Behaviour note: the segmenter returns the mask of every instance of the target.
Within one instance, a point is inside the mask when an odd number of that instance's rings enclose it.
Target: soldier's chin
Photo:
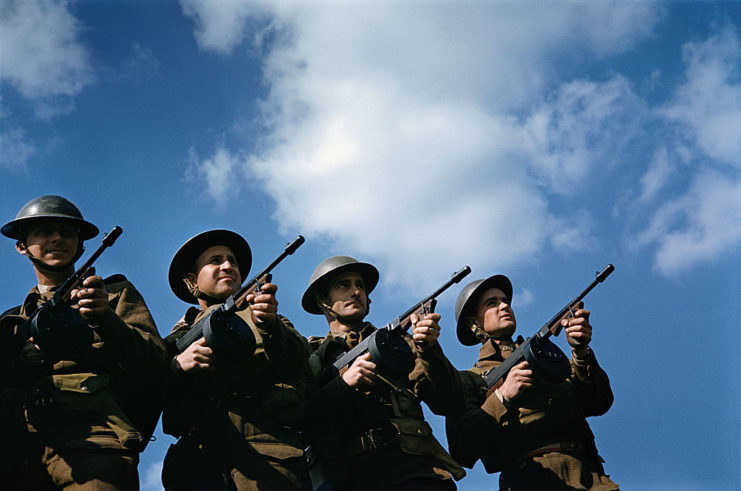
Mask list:
[[[498,339],[502,339],[511,338],[514,334],[516,328],[515,324],[510,327],[505,327],[494,330],[488,333],[490,335]]]
[[[365,311],[359,308],[357,309],[351,309],[342,316],[345,320],[353,322],[357,322],[362,321],[365,316]]]

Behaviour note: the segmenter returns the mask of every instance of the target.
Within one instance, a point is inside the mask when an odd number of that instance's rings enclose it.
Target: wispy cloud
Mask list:
[[[194,19],[196,26],[195,37],[200,47],[205,50],[211,50],[224,54],[229,52],[241,44],[246,34],[246,23],[249,17],[259,16],[262,1],[228,0],[181,0],[181,4],[184,14]]]
[[[741,180],[732,180],[714,173],[702,173],[693,180],[690,190],[684,195],[662,205],[655,214],[649,226],[639,237],[641,242],[657,244],[654,268],[663,274],[675,275],[695,265],[719,258],[727,251],[741,243]]]
[[[160,491],[164,488],[161,483],[161,478],[163,462],[155,462],[149,465],[146,469],[142,469],[141,482],[141,491]]]
[[[734,210],[735,200],[711,200],[695,190],[702,184],[730,191],[736,181],[723,170],[707,173],[694,161],[700,153],[710,166],[737,166],[741,148],[738,94],[738,35],[729,25],[705,41],[686,45],[683,54],[687,77],[662,107],[652,107],[633,86],[646,84],[615,72],[597,78],[563,78],[564,57],[576,51],[583,61],[604,59],[634,48],[653,35],[664,8],[647,2],[540,6],[537,10],[513,3],[471,4],[462,10],[447,4],[354,4],[287,2],[272,7],[273,42],[264,61],[264,77],[270,88],[262,118],[268,135],[246,160],[248,177],[260,180],[276,203],[275,218],[282,227],[329,238],[337,249],[377,257],[398,282],[421,281],[420,270],[439,277],[441,270],[453,270],[461,258],[490,270],[530,261],[546,247],[559,251],[595,248],[600,242],[593,232],[595,205],[640,202],[640,218],[631,215],[623,227],[640,236],[642,247],[655,250],[656,269],[664,274],[711,259],[738,242],[732,227],[724,232],[700,210]],[[264,16],[265,6],[252,11],[232,6],[230,21],[223,21],[230,4],[188,0],[183,7],[197,20],[196,37],[202,48],[225,54],[247,39],[246,23],[252,14]],[[684,236],[702,236],[689,254],[680,254]],[[687,196],[667,193],[680,174]],[[222,42],[206,41],[219,30]],[[634,174],[639,186],[620,177]],[[671,226],[661,225],[661,218],[670,216]],[[598,187],[608,194],[589,194]]]
[[[678,123],[684,131],[684,135],[700,149],[710,159],[729,164],[741,169],[741,60],[741,51],[737,29],[730,25],[725,25],[718,33],[703,41],[688,43],[682,48],[683,58],[687,66],[686,79],[675,91],[671,101],[660,111],[670,121]]]
[[[196,190],[196,199],[205,201],[220,207],[224,207],[229,199],[238,195],[238,182],[233,178],[241,173],[237,171],[241,166],[239,158],[233,154],[220,143],[216,147],[212,156],[201,160],[194,147],[190,149],[186,163],[186,169],[184,177],[184,181]]]
[[[658,118],[663,118],[676,133],[672,139],[676,146],[671,153],[660,148],[642,182],[644,186],[643,198],[653,197],[668,181],[682,179],[688,183],[684,194],[676,193],[658,206],[648,225],[639,235],[640,243],[656,248],[654,269],[664,274],[673,275],[692,267],[718,258],[741,244],[741,113],[741,51],[737,29],[727,24],[707,39],[684,44],[682,51],[686,69],[684,81],[675,89],[669,102],[657,109]]]
[[[27,170],[27,161],[36,151],[35,146],[28,141],[22,129],[16,128],[5,128],[0,134],[0,169],[6,169],[16,173],[24,174]],[[2,116],[0,116],[0,121],[2,120]]]
[[[69,13],[67,3],[50,0],[0,0],[0,58],[3,66],[0,72],[0,83],[12,85],[25,99],[44,103],[48,115],[50,101],[59,98],[65,99],[76,95],[93,80],[93,72],[87,51],[78,38],[80,27],[78,21]]]

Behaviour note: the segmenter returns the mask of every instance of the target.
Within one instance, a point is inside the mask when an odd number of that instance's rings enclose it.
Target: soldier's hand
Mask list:
[[[99,276],[88,276],[82,283],[81,288],[76,289],[71,292],[71,299],[79,305],[79,310],[80,316],[94,326],[100,323],[109,308],[108,303],[108,296],[103,279]]]
[[[441,317],[439,313],[430,313],[425,315],[420,321],[418,314],[412,314],[410,317],[412,328],[412,336],[418,348],[422,351],[429,349],[436,344],[440,333],[440,327],[438,323]]]
[[[376,365],[371,359],[370,353],[365,353],[365,354],[357,358],[350,366],[346,372],[342,374],[342,378],[349,387],[357,387],[363,384],[368,385],[373,385],[373,377],[375,373]]]
[[[51,365],[52,362],[44,351],[37,345],[32,336],[23,345],[19,354],[20,368],[23,372],[30,373],[34,373],[47,366]]]
[[[588,354],[588,347],[592,338],[592,327],[589,322],[590,311],[581,308],[574,311],[573,317],[567,317],[561,320],[561,324],[564,328],[564,332],[567,340],[575,356],[582,358]]]
[[[503,384],[498,390],[505,399],[514,400],[527,391],[532,388],[535,383],[534,373],[525,360],[512,368],[507,375]]]
[[[184,351],[175,357],[177,363],[184,372],[193,372],[211,370],[213,369],[212,361],[213,355],[213,350],[207,346],[205,338],[201,338],[194,342]]]
[[[278,302],[275,295],[277,291],[277,285],[270,283],[265,283],[259,292],[251,293],[245,297],[251,308],[252,316],[252,320],[258,325],[269,325],[273,323],[277,317],[277,312]]]

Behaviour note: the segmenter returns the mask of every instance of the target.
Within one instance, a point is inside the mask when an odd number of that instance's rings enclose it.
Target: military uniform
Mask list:
[[[50,361],[31,370],[19,354],[24,341],[18,334],[19,328],[42,303],[53,295],[53,290],[41,294],[37,286],[33,288],[20,307],[6,312],[0,319],[0,431],[3,436],[1,444],[0,467],[4,489],[42,489],[77,485],[77,489],[138,489],[138,454],[148,443],[160,413],[158,376],[167,360],[167,355],[152,318],[141,295],[121,274],[105,279],[110,310],[95,329],[92,347],[72,360]]]
[[[164,460],[163,483],[168,490],[191,489],[238,489],[243,490],[272,489],[310,489],[308,472],[303,447],[298,432],[303,415],[302,391],[309,346],[285,317],[278,316],[271,326],[255,325],[248,307],[236,313],[250,326],[258,344],[254,353],[242,360],[232,360],[215,353],[215,370],[184,374],[173,359],[170,371],[170,384],[163,420],[163,431],[179,438],[178,442],[170,447]],[[177,353],[174,343],[198,321],[213,309],[216,305],[202,311],[192,306],[174,328],[166,340],[173,356]]]
[[[478,362],[474,368],[461,373],[466,391],[467,411],[455,417],[447,418],[447,434],[451,455],[463,465],[470,468],[480,458],[489,473],[500,472],[500,490],[525,490],[538,489],[561,490],[591,489],[598,490],[615,490],[619,487],[605,475],[594,441],[594,437],[585,417],[604,414],[611,407],[613,396],[607,376],[591,351],[585,360],[571,360],[572,374],[564,383],[553,385],[541,380],[516,404],[501,399],[494,393],[488,397],[482,374],[498,366],[511,354],[512,350],[503,350],[490,339],[481,348]]]
[[[304,434],[311,447],[310,465],[315,488],[321,482],[329,483],[331,489],[364,490],[397,489],[456,489],[453,478],[460,479],[466,474],[436,440],[429,425],[425,420],[420,401],[425,401],[433,412],[443,415],[455,413],[462,407],[463,395],[459,375],[444,355],[438,344],[424,352],[417,350],[410,335],[404,335],[416,357],[413,371],[403,379],[379,372],[389,383],[382,382],[378,376],[374,386],[365,390],[357,390],[348,386],[332,366],[333,361],[377,330],[371,323],[365,323],[359,332],[349,332],[343,335],[330,333],[324,338],[309,338],[313,351],[309,361],[314,383],[313,393],[307,403],[307,415]]]

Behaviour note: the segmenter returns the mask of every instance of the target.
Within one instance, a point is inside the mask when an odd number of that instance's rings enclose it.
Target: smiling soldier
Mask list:
[[[177,297],[199,307],[191,307],[166,340],[172,356],[167,400],[163,416],[163,431],[179,438],[177,444],[171,446],[165,458],[162,479],[167,490],[201,490],[306,489],[310,487],[307,467],[298,431],[303,416],[302,377],[305,372],[308,346],[287,319],[277,314],[276,284],[266,283],[256,292],[236,301],[240,308],[226,318],[224,327],[210,314],[238,291],[251,266],[251,249],[243,237],[229,230],[212,230],[194,236],[177,251],[170,265],[169,278],[171,288]],[[203,336],[179,352],[177,342],[201,321],[211,319],[212,344]],[[230,339],[226,332],[238,332],[246,335]],[[252,339],[252,343],[239,343],[239,339]]]
[[[139,489],[137,468],[140,452],[147,444],[159,416],[157,376],[167,360],[166,351],[144,300],[122,274],[104,279],[93,274],[84,279],[80,288],[72,291],[70,302],[75,310],[71,315],[82,323],[84,333],[92,330],[91,340],[61,354],[61,344],[66,344],[66,322],[53,317],[48,325],[39,325],[37,338],[27,337],[22,326],[43,302],[51,299],[56,288],[75,272],[74,264],[84,251],[83,242],[98,235],[98,228],[85,220],[75,205],[61,196],[42,196],[27,203],[13,220],[2,227],[2,234],[16,240],[16,250],[31,261],[37,282],[21,305],[4,313],[0,319],[0,431],[1,439],[0,471],[3,489]]]

